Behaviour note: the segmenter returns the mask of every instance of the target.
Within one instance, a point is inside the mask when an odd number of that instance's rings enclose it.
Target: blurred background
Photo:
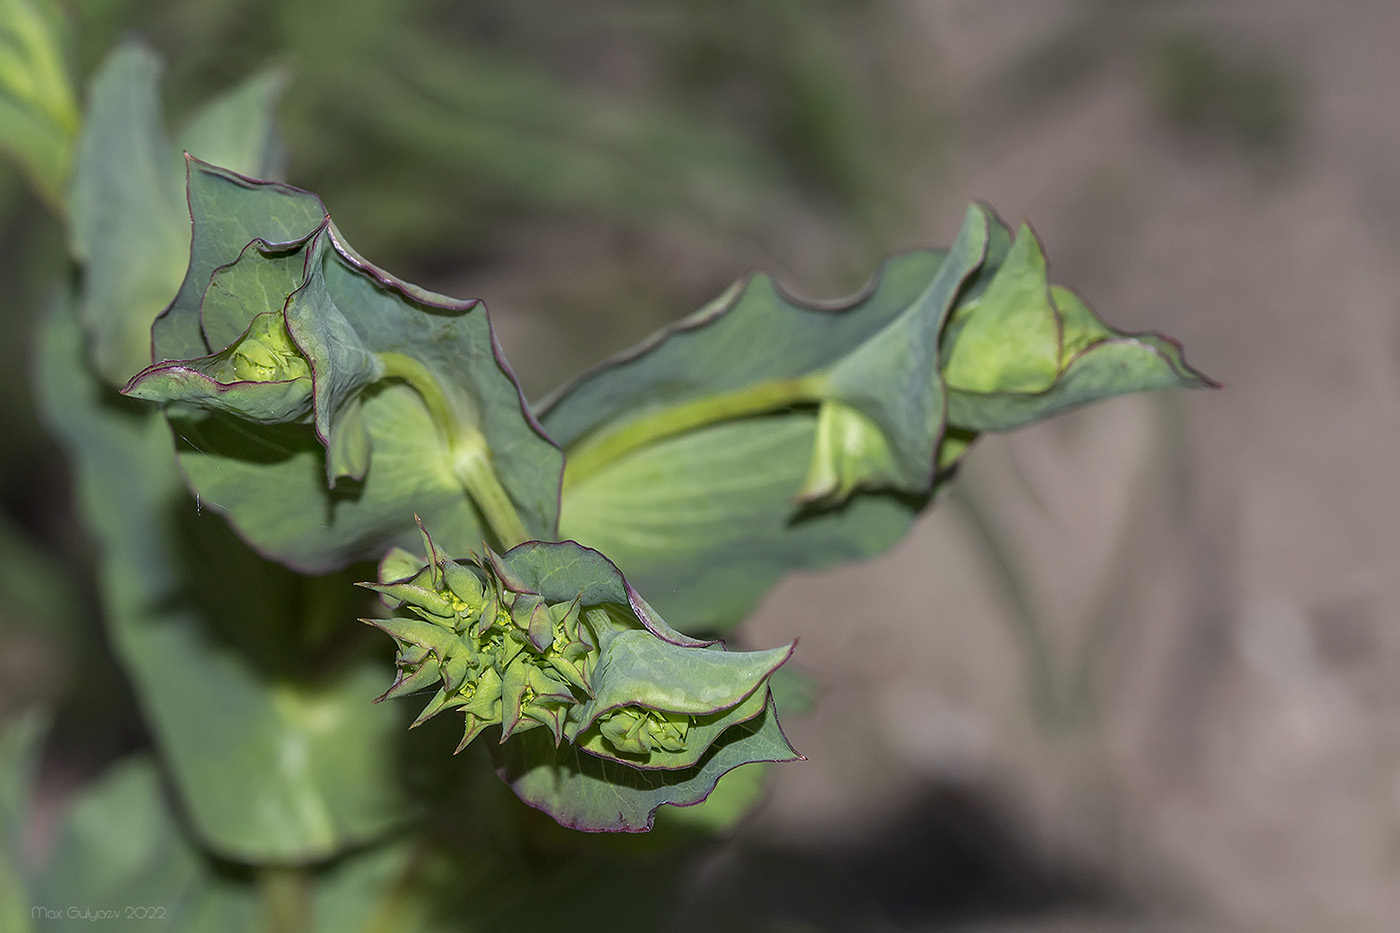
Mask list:
[[[857,290],[885,252],[951,240],[969,198],[988,200],[1010,223],[1029,218],[1046,244],[1054,279],[1076,288],[1111,325],[1171,333],[1224,391],[1117,399],[977,446],[955,488],[892,553],[863,566],[785,581],[741,632],[755,646],[801,638],[797,659],[822,688],[816,707],[787,728],[808,763],[777,768],[766,805],[705,862],[671,927],[710,930],[756,908],[779,929],[1133,930],[1144,929],[1383,930],[1400,914],[1400,619],[1400,498],[1390,490],[1400,453],[1400,273],[1394,232],[1400,219],[1400,6],[1388,0],[714,0],[601,0],[587,5],[525,0],[157,0],[69,0],[77,73],[89,75],[115,40],[136,31],[165,56],[168,111],[176,116],[260,66],[284,67],[290,81],[281,111],[288,180],[321,193],[349,239],[372,261],[442,293],[486,299],[505,348],[533,399],[595,360],[699,306],[752,266],[768,267],[796,294],[832,299]],[[48,778],[54,799],[145,737],[103,648],[61,459],[38,425],[28,386],[28,345],[47,285],[66,263],[60,228],[9,165],[0,165],[0,269],[6,337],[0,348],[0,719],[38,701],[59,707]]]

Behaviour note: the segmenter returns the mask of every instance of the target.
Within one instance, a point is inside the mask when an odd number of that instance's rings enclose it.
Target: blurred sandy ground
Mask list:
[[[1400,453],[1400,262],[1396,262],[1400,196],[1400,6],[1394,0],[1077,3],[1066,0],[903,0],[881,52],[910,62],[911,93],[941,102],[949,128],[936,167],[908,173],[919,220],[912,238],[946,243],[969,197],[987,199],[1012,222],[1029,217],[1046,244],[1055,280],[1072,284],[1116,327],[1170,332],[1225,390],[1111,401],[1025,432],[982,440],[954,493],[892,553],[865,566],[787,580],[743,631],[753,645],[801,638],[797,658],[824,686],[819,706],[788,729],[809,763],[779,769],[767,807],[703,883],[708,893],[744,887],[799,929],[834,929],[848,898],[865,898],[891,922],[964,929],[1152,929],[1391,930],[1400,926],[1400,619],[1400,495],[1393,490]],[[1160,83],[1174,34],[1204,40],[1230,66],[1268,82],[1255,115],[1176,114]],[[549,339],[525,318],[498,315],[510,347]],[[514,303],[511,283],[501,282],[496,308]]]

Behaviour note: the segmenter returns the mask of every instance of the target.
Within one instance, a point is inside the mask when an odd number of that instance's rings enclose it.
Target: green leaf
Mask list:
[[[650,830],[656,812],[662,805],[690,806],[704,801],[724,774],[741,765],[765,761],[791,761],[801,759],[782,735],[771,700],[762,715],[729,728],[694,766],[679,770],[641,770],[588,754],[572,744],[554,747],[548,734],[538,729],[492,749],[498,773],[526,803],[548,812],[565,827],[592,832],[616,831],[639,832]]]
[[[949,388],[948,423],[972,431],[1002,431],[1017,428],[1084,404],[1122,394],[1159,389],[1211,386],[1215,383],[1186,364],[1180,346],[1168,338],[1150,334],[1127,334],[1111,329],[1098,320],[1077,295],[1056,285],[1050,289],[1053,311],[1061,323],[1064,335],[1058,372],[1052,385],[1040,392],[1028,393],[995,389],[980,393]]]
[[[25,837],[30,821],[30,800],[46,717],[35,711],[30,711],[5,724],[0,731],[0,929],[22,933],[31,929],[33,898],[31,894],[28,867],[24,862]]]
[[[956,389],[971,392],[1006,391],[1035,392],[1049,388],[1058,376],[1062,333],[1050,299],[1043,250],[1028,226],[1022,226],[1008,254],[968,315],[966,322],[944,353],[943,373],[950,390]]]
[[[325,207],[316,196],[285,185],[255,184],[229,170],[214,171],[199,161],[185,158],[187,207],[181,220],[195,232],[179,260],[186,270],[177,295],[149,329],[155,362],[198,358],[225,347],[240,335],[254,315],[263,311],[281,310],[289,293],[305,279],[305,258],[299,250],[325,224]],[[203,314],[205,301],[209,301],[208,316]]]
[[[239,933],[250,930],[293,928],[318,933],[381,929],[412,931],[443,929],[431,915],[447,900],[439,888],[446,866],[441,854],[408,841],[371,846],[317,867],[274,866],[251,869],[221,862],[200,851],[186,835],[165,792],[156,763],[144,755],[120,761],[78,795],[60,823],[54,851],[23,913],[27,922],[35,905],[45,910],[38,929],[178,930],[182,933]],[[278,884],[290,889],[292,917],[276,917]]]
[[[63,52],[68,30],[61,7],[52,0],[0,0],[0,148],[15,162],[49,206],[62,215],[65,205],[65,193],[79,122],[79,114]]]
[[[742,619],[776,580],[793,569],[819,569],[874,556],[903,536],[918,510],[918,501],[889,495],[861,495],[832,510],[801,509],[792,498],[804,483],[815,438],[816,415],[811,411],[795,412],[724,422],[660,441],[569,488],[562,504],[560,534],[605,551],[649,597],[659,612],[685,632],[722,631]]]
[[[338,664],[316,663],[315,617],[353,618],[352,588],[344,577],[308,581],[253,555],[218,518],[204,514],[188,496],[169,450],[169,432],[156,410],[124,400],[94,379],[81,364],[82,336],[71,310],[61,304],[43,325],[40,346],[40,387],[47,420],[70,454],[85,515],[99,548],[106,616],[113,647],[133,682],[195,832],[212,851],[235,859],[297,861],[327,856],[374,838],[404,819],[410,809],[399,781],[397,750],[403,719],[390,707],[372,705],[382,661],[356,656]]]
[[[1161,338],[1129,338],[1108,330],[1063,291],[1047,285],[1042,248],[1025,227],[1016,238],[987,208],[973,204],[955,243],[947,252],[916,252],[891,258],[861,294],[835,306],[803,305],[784,295],[760,274],[740,283],[705,308],[556,392],[542,407],[542,422],[566,450],[560,534],[607,553],[675,624],[688,631],[722,630],[740,619],[779,577],[794,569],[815,569],[876,554],[898,539],[981,430],[1023,423],[1116,392],[1205,384]]]
[[[714,642],[695,639],[673,629],[640,595],[625,578],[615,563],[598,551],[568,540],[559,542],[526,542],[501,555],[490,555],[492,566],[505,585],[515,592],[537,595],[552,603],[575,601],[581,606],[600,607],[618,607],[628,617],[634,617],[647,631],[672,644],[690,647],[704,647]]]
[[[646,770],[678,770],[692,768],[728,730],[763,713],[769,704],[768,690],[757,690],[730,707],[703,714],[675,713],[637,703],[619,704],[606,713],[599,711],[603,704],[587,702],[580,707],[579,717],[591,724],[570,739],[592,755]],[[721,676],[733,678],[730,671],[722,671]],[[784,652],[782,660],[786,660],[787,649],[777,649]]]
[[[205,505],[223,514],[258,551],[298,569],[319,573],[416,543],[415,513],[423,517],[449,551],[463,553],[484,543],[555,537],[562,456],[537,426],[497,348],[484,306],[443,298],[396,279],[357,256],[327,219],[323,205],[311,194],[283,185],[253,181],[193,160],[189,169],[189,197],[194,226],[189,272],[177,298],[153,328],[157,362],[130,382],[127,393],[168,403],[182,466]],[[290,345],[279,349],[263,341],[271,381],[263,388],[220,382],[237,360],[257,314],[281,310]],[[313,409],[309,425],[298,424],[290,402],[278,410],[258,396],[293,371],[278,365],[304,359],[311,370]]]
[[[902,536],[934,481],[934,448],[942,434],[942,389],[929,351],[959,285],[979,261],[986,242],[987,214],[974,207],[956,253],[920,252],[892,258],[859,296],[837,307],[802,305],[783,295],[766,276],[754,276],[685,320],[560,391],[543,405],[542,421],[568,452],[560,532],[608,554],[678,627],[688,631],[724,629],[740,619],[777,579],[792,569],[816,569],[876,554]],[[870,487],[886,487],[877,494],[843,498]],[[853,436],[840,421],[861,426]]]
[[[118,47],[99,69],[90,86],[87,112],[79,139],[70,200],[70,249],[85,270],[79,308],[80,318],[91,335],[95,366],[108,382],[118,386],[150,360],[149,324],[178,288],[188,233],[181,203],[179,180],[180,158],[163,129],[158,98],[159,59],[142,45]]]
[[[219,872],[184,839],[164,796],[156,764],[144,755],[118,763],[77,797],[62,822],[51,858],[36,890],[35,903],[46,910],[40,929],[72,929],[79,925],[125,930],[164,928],[201,933],[225,933],[256,928],[261,916],[254,889],[232,872]]]
[[[255,74],[207,103],[178,134],[175,147],[208,162],[228,167],[234,171],[259,177],[279,177],[282,157],[274,120],[277,105],[288,83],[288,73],[282,68],[273,68]]]
[[[99,69],[91,84],[87,112],[78,141],[70,195],[70,249],[84,267],[79,314],[90,336],[96,367],[107,382],[118,387],[151,361],[151,323],[176,293],[189,255],[189,221],[182,184],[184,166],[180,154],[163,127],[158,96],[159,59],[140,44],[127,44],[114,51]],[[182,143],[229,159],[236,170],[265,173],[271,169],[271,111],[281,83],[274,77],[263,74],[217,99],[194,117]]]
[[[668,712],[703,715],[734,706],[758,688],[791,654],[791,646],[760,651],[738,652],[702,649],[675,645],[640,629],[617,633],[603,647],[594,681],[595,695],[578,721],[585,728],[602,713],[627,704]]]

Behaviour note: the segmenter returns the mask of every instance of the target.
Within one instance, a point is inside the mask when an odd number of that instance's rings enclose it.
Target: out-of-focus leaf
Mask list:
[[[106,613],[114,648],[132,680],[195,830],[210,850],[235,859],[297,861],[327,856],[372,838],[406,817],[408,810],[395,765],[402,718],[390,707],[372,705],[380,662],[359,657],[318,672],[305,647],[314,615],[353,618],[349,579],[306,580],[254,556],[217,517],[202,514],[188,496],[170,450],[168,429],[156,410],[122,399],[91,376],[82,363],[82,336],[70,306],[59,305],[40,332],[40,388],[48,423],[69,451],[85,513],[99,548]]]
[[[30,711],[5,724],[0,731],[0,929],[21,933],[32,930],[32,908],[34,904],[29,878],[30,873],[24,859],[25,837],[29,823],[31,793],[40,745],[44,733],[45,717],[36,711]]]
[[[255,869],[220,863],[200,851],[186,836],[166,794],[154,761],[141,755],[118,763],[77,797],[61,824],[54,852],[33,891],[32,903],[56,914],[39,917],[38,931],[94,928],[123,930],[177,930],[183,933],[228,933],[279,928],[270,916],[268,880]],[[318,867],[301,868],[280,866],[260,871],[285,873],[306,933],[391,929],[408,933],[444,929],[433,915],[439,900],[409,896],[417,887],[440,882],[447,866],[439,855],[404,841],[369,847]],[[32,915],[27,901],[22,918],[27,922]]]
[[[46,553],[23,528],[6,516],[0,515],[0,604],[5,605],[7,619],[28,625],[43,638],[70,648],[83,626],[83,601],[71,578],[72,571],[57,556]]]
[[[89,335],[96,369],[112,385],[119,386],[151,361],[150,325],[176,292],[189,256],[189,221],[183,188],[184,167],[179,148],[169,140],[161,119],[158,89],[160,63],[154,54],[140,44],[126,44],[112,53],[94,77],[77,149],[70,194],[70,250],[85,268],[78,312]],[[236,171],[268,173],[273,167],[271,112],[281,84],[274,76],[260,75],[213,101],[194,117],[181,145],[225,158]]]
[[[236,86],[215,97],[196,113],[178,134],[175,147],[204,161],[257,177],[281,177],[282,152],[274,121],[277,105],[288,82],[287,72],[274,68],[255,74]]]
[[[47,203],[61,215],[65,206],[65,191],[80,119],[64,56],[66,25],[61,8],[52,0],[0,0],[0,149],[13,159]]]
[[[223,513],[259,552],[307,572],[325,571],[416,543],[415,513],[430,525],[448,551],[464,553],[494,539],[466,472],[484,463],[524,525],[517,537],[554,538],[562,456],[535,423],[494,341],[486,311],[479,303],[450,300],[401,282],[358,257],[328,223],[323,205],[311,194],[282,185],[256,182],[200,162],[190,163],[189,194],[194,230],[189,272],[177,298],[153,329],[158,362],[132,380],[128,392],[168,403],[183,467],[205,505]],[[247,384],[248,359],[241,375],[233,370],[258,313],[280,314],[284,327],[255,344],[269,361],[262,387]],[[288,394],[299,377],[297,359],[309,366],[314,404],[309,418],[299,418]]]
[[[91,82],[87,112],[79,140],[70,199],[70,250],[86,270],[78,311],[92,338],[92,350],[98,371],[111,383],[119,385],[150,360],[149,325],[178,287],[186,236],[179,186],[180,159],[162,127],[158,97],[159,59],[142,45],[127,45],[113,52]]]
[[[220,872],[184,839],[162,790],[155,762],[140,756],[117,764],[76,799],[64,819],[51,857],[35,892],[35,903],[54,913],[40,918],[39,930],[68,930],[88,926],[124,930],[176,929],[193,933],[226,933],[257,928],[261,919],[256,890],[241,873]]]
[[[690,806],[705,800],[723,775],[742,764],[769,761],[791,761],[800,758],[783,736],[771,701],[762,715],[727,729],[694,767],[678,770],[640,770],[592,756],[573,745],[554,746],[545,730],[535,730],[496,748],[497,771],[525,802],[552,814],[562,825],[584,831],[615,831],[638,832],[650,830],[656,810],[665,805]]]

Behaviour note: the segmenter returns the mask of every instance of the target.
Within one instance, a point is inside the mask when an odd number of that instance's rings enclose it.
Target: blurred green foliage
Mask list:
[[[844,47],[857,6],[862,18],[878,14],[879,4],[742,0],[699,6],[674,0],[567,5],[493,0],[463,4],[440,0],[206,0],[200,3],[75,0],[78,62],[86,74],[115,39],[135,27],[171,64],[172,112],[177,114],[262,63],[284,62],[294,75],[282,112],[291,180],[322,193],[365,252],[385,264],[449,262],[491,249],[490,234],[501,221],[552,211],[585,211],[632,218],[677,210],[751,228],[782,208],[782,198],[817,197],[848,213],[872,202],[874,141],[861,131],[872,108]]]

